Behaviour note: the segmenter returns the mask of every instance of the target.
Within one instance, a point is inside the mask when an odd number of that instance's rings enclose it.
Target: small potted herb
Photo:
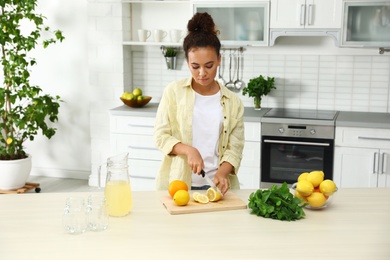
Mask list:
[[[177,48],[173,47],[161,47],[163,54],[164,55],[167,67],[168,70],[172,70],[176,69],[176,62],[177,52]]]
[[[260,76],[250,79],[246,87],[244,87],[242,93],[243,95],[247,95],[254,98],[254,105],[255,109],[260,110],[261,108],[261,104],[262,96],[264,96],[268,94],[272,89],[276,89],[275,85],[275,81],[274,77],[268,77],[266,78],[261,75],[258,75]]]

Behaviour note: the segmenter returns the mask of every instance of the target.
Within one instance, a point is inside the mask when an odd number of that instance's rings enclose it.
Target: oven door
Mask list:
[[[325,175],[325,179],[333,179],[333,166],[334,144],[334,140],[330,139],[317,139],[293,137],[286,137],[264,136],[262,138],[261,167],[261,180],[260,187],[268,188],[274,184],[279,184],[285,182],[289,184],[295,183],[299,175],[304,172],[310,172],[316,170],[322,170]]]

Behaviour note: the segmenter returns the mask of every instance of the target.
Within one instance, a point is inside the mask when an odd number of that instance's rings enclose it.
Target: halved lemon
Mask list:
[[[220,193],[215,190],[216,189],[210,188],[209,188],[206,193],[209,200],[209,201],[214,202],[215,202],[221,199],[221,197]]]
[[[198,193],[200,192],[194,192],[192,196],[194,200],[194,201],[198,202],[197,196],[202,194]]]
[[[197,202],[202,203],[200,204],[205,204],[209,203],[209,197],[208,199],[207,195],[203,194],[199,194],[195,197],[197,198]]]

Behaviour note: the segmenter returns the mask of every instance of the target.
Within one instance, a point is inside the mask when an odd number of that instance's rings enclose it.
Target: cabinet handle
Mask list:
[[[300,25],[303,26],[305,22],[305,5],[303,4],[301,5],[300,20]]]
[[[132,124],[128,124],[128,126],[133,127],[138,127],[142,128],[140,127],[144,128],[144,127],[148,128],[152,128],[155,126],[147,125],[140,125]]]
[[[390,138],[373,137],[358,136],[358,139],[367,140],[373,140],[386,141],[390,141]]]
[[[378,172],[379,162],[377,162],[378,152],[375,152],[374,155],[373,171],[373,174],[377,174]]]
[[[381,164],[381,174],[385,174],[387,167],[387,155],[386,153],[382,153]]]
[[[313,20],[313,5],[311,4],[310,3],[309,8],[308,21],[308,25],[312,25],[313,23],[312,18]]]
[[[157,150],[157,148],[148,147],[134,146],[129,145],[128,148],[131,149],[135,149],[150,150]]]

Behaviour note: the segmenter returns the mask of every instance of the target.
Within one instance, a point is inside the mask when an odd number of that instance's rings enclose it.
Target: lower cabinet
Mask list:
[[[336,128],[336,137],[335,141],[336,145],[335,151],[334,170],[334,179],[338,187],[390,187],[390,167],[389,163],[390,157],[390,130],[384,129],[358,128],[346,127]]]
[[[129,167],[130,182],[132,190],[137,191],[155,190],[155,178],[161,163],[163,155],[155,146],[153,137],[154,117],[128,116],[121,116],[111,115],[111,130],[110,141],[112,154],[119,154],[125,152],[129,153],[128,161]]]
[[[260,173],[261,175],[260,166],[260,160],[261,156],[260,152],[261,146],[261,122],[245,122],[245,143],[243,152],[243,156],[238,174],[238,178],[240,183],[240,189],[256,189],[260,188]]]
[[[128,159],[130,179],[132,190],[155,190],[155,179],[161,163],[163,156],[162,152],[155,147],[153,135],[154,121],[154,117],[150,117],[115,115],[112,114],[110,120],[110,138],[111,152],[113,155],[125,152],[129,152],[129,159]],[[245,145],[243,153],[243,157],[238,175],[241,189],[258,189],[260,185],[260,122],[245,122]]]

